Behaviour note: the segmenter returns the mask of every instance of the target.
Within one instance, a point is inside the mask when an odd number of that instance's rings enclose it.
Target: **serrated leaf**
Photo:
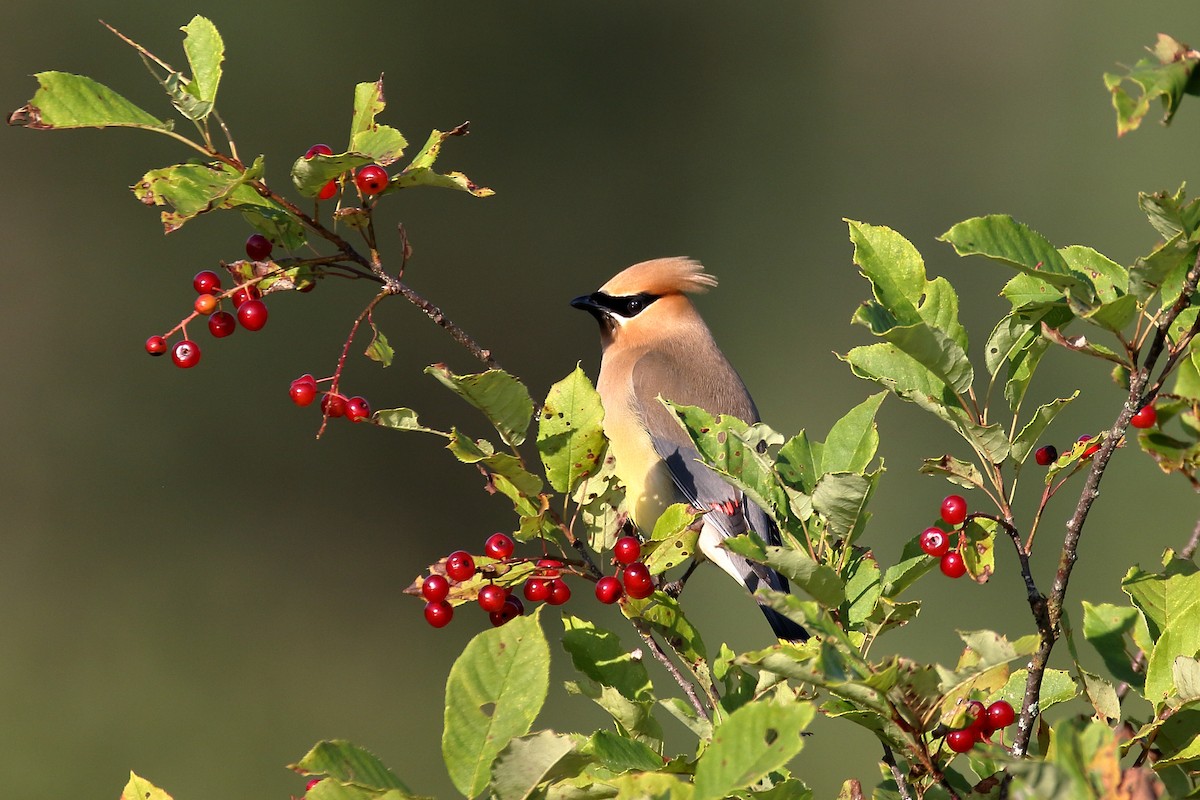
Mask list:
[[[919,546],[919,533],[905,543],[899,562],[885,570],[882,581],[883,597],[895,598],[923,575],[937,568],[938,561],[929,557]]]
[[[135,195],[144,204],[154,206],[168,206],[172,209],[161,213],[165,233],[171,233],[198,215],[220,208],[236,208],[265,215],[268,208],[278,212],[283,210],[276,206],[262,206],[254,200],[258,193],[246,183],[261,177],[264,167],[260,156],[249,168],[242,172],[231,166],[220,162],[179,164],[149,171],[132,188]]]
[[[210,111],[215,102],[222,73],[222,63],[224,59],[224,43],[215,25],[205,17],[197,15],[181,30],[186,34],[183,45],[192,73],[192,79],[186,87],[187,92],[208,105]]]
[[[525,469],[518,457],[505,453],[497,453],[486,440],[472,440],[464,436],[456,429],[452,429],[447,449],[462,463],[483,465],[494,478],[503,477],[525,498],[535,498],[543,489],[541,478]]]
[[[1112,104],[1117,114],[1117,131],[1119,136],[1138,128],[1154,100],[1161,100],[1164,112],[1161,124],[1169,124],[1189,86],[1189,82],[1200,59],[1194,51],[1161,32],[1154,52],[1159,60],[1141,59],[1124,74],[1104,73],[1104,82],[1112,97]],[[1130,94],[1124,86],[1127,81],[1136,87],[1136,96]]]
[[[1090,247],[1079,245],[1073,245],[1058,249],[1060,253],[1071,268],[1088,276],[1095,286],[1097,298],[1101,303],[1110,303],[1127,294],[1128,290],[1129,276],[1126,269],[1111,259]]]
[[[968,488],[980,488],[983,483],[982,475],[976,466],[972,463],[961,460],[947,454],[939,458],[926,458],[919,469],[920,473],[944,477],[951,483]]]
[[[811,494],[817,480],[823,472],[823,443],[810,441],[805,431],[801,431],[789,440],[780,449],[776,457],[776,471],[783,482],[789,487]]]
[[[663,766],[663,756],[642,742],[621,736],[606,730],[599,730],[588,741],[586,748],[600,763],[604,768],[616,774],[624,773],[636,770],[641,771],[655,771]]]
[[[1005,263],[1065,291],[1080,302],[1091,303],[1095,298],[1094,286],[1086,274],[1072,269],[1063,257],[1045,237],[1007,215],[990,215],[964,220],[938,238],[951,244],[960,256],[978,254]]]
[[[489,784],[494,760],[512,739],[528,733],[545,700],[548,691],[550,659],[549,648],[540,626],[541,606],[532,615],[518,617],[500,627],[485,631],[471,640],[451,668],[446,687],[446,702],[442,749],[447,770],[456,788],[468,797],[477,797]]]
[[[699,531],[685,529],[661,538],[656,537],[648,544],[649,552],[643,556],[643,562],[652,575],[660,574],[687,562],[694,557],[697,551]]]
[[[725,797],[736,789],[753,784],[769,773],[786,765],[804,747],[802,732],[812,720],[816,710],[809,702],[784,705],[763,702],[744,705],[714,729],[712,742],[697,762],[694,786],[697,800],[714,800]]]
[[[371,156],[359,153],[349,152],[348,153],[327,155],[318,154],[308,158],[302,156],[292,163],[291,176],[293,183],[299,192],[307,197],[316,197],[329,181],[374,162]]]
[[[886,394],[881,392],[873,395],[852,409],[833,425],[824,443],[821,468],[822,472],[838,472],[861,473],[868,467],[877,450],[879,439],[875,417]]]
[[[828,566],[818,563],[802,550],[765,545],[759,538],[744,534],[723,540],[722,547],[758,563],[766,564],[782,574],[824,606],[830,608],[836,608],[846,600],[845,586],[838,574]]]
[[[1181,233],[1188,237],[1200,227],[1200,198],[1194,198],[1190,201],[1185,200],[1185,183],[1172,196],[1163,191],[1152,193],[1139,193],[1138,205],[1148,217],[1151,224],[1164,240],[1169,240]]]
[[[376,81],[356,84],[349,151],[365,155],[380,165],[386,166],[400,159],[407,144],[402,134],[394,128],[376,122],[376,116],[383,111],[386,105],[383,88],[382,76]]]
[[[849,629],[854,630],[863,627],[865,623],[876,615],[882,591],[881,574],[873,552],[864,548],[855,548],[844,572],[847,576],[844,591],[846,599],[843,605],[843,616]]]
[[[654,700],[629,700],[613,687],[603,686],[590,680],[585,679],[580,681],[568,681],[563,686],[569,693],[581,695],[590,699],[611,716],[621,732],[656,748],[662,748],[663,728],[653,714],[656,704]]]
[[[1039,696],[1038,711],[1043,715],[1051,707],[1074,699],[1078,693],[1078,688],[1072,676],[1067,671],[1056,669],[1046,669],[1044,674]],[[1023,706],[1028,673],[1028,669],[1022,668],[1012,672],[1001,690],[988,698],[991,702],[1000,699],[1006,700],[1017,710]]]
[[[29,104],[13,112],[8,119],[8,125],[22,126],[37,130],[84,128],[129,127],[162,131],[172,129],[171,124],[158,119],[107,87],[85,76],[56,71],[47,71],[35,74],[39,87]]]
[[[170,795],[135,773],[130,772],[130,777],[121,795],[120,800],[172,800]]]
[[[372,339],[364,353],[368,358],[379,363],[385,368],[391,365],[394,355],[394,351],[383,332],[372,322],[371,324],[372,332]]]
[[[533,413],[533,403],[525,386],[517,379],[503,370],[489,370],[482,373],[467,375],[455,375],[443,364],[434,364],[424,370],[483,413],[495,428],[505,443],[515,447],[524,442]]]
[[[301,760],[288,767],[300,774],[308,776],[329,776],[341,782],[354,783],[366,788],[378,790],[397,789],[405,793],[411,792],[407,786],[372,753],[348,741],[339,739],[318,742]]]
[[[812,499],[814,509],[826,518],[830,533],[851,543],[860,535],[870,517],[866,509],[877,483],[880,470],[866,474],[842,473],[827,473],[820,478],[813,492]]]
[[[537,446],[550,485],[559,492],[573,492],[582,480],[598,474],[607,449],[607,444],[602,425],[604,414],[599,395],[582,369],[577,365],[572,373],[551,387],[538,417]]]
[[[653,689],[649,675],[642,661],[632,657],[617,635],[590,622],[570,615],[563,615],[564,633],[561,644],[571,657],[576,669],[600,685],[613,687],[630,701],[653,700]]]
[[[1137,620],[1138,612],[1134,608],[1109,604],[1093,604],[1083,600],[1083,634],[1100,656],[1111,674],[1117,679],[1128,683],[1140,689],[1144,682],[1144,673],[1134,671],[1130,666],[1132,653],[1126,643],[1126,636],[1131,633]]]
[[[1001,291],[1001,295],[1009,300],[1014,310],[1039,308],[1060,304],[1065,304],[1065,291],[1035,275],[1022,272],[1016,275],[1007,282]]]
[[[497,800],[524,800],[532,795],[538,786],[560,761],[575,749],[576,745],[573,737],[546,730],[532,735],[512,739],[500,753],[493,766],[491,786],[492,794]]]
[[[372,419],[381,426],[398,430],[408,430],[435,434],[447,438],[452,438],[450,433],[427,427],[419,423],[417,411],[407,408],[395,408],[376,411]]]
[[[1178,295],[1178,288],[1172,293],[1169,287],[1181,285],[1180,277],[1195,261],[1199,243],[1188,238],[1187,234],[1180,233],[1167,240],[1146,256],[1137,258],[1130,272],[1130,292],[1145,304],[1155,293],[1162,292],[1161,300],[1164,306],[1170,305]]]
[[[465,191],[477,197],[487,197],[495,194],[493,189],[476,184],[460,172],[438,173],[431,168],[439,155],[443,143],[450,137],[465,135],[468,129],[465,123],[449,131],[433,130],[423,147],[404,170],[393,178],[388,187],[388,191],[417,186],[431,186]]]
[[[1079,394],[1078,389],[1069,398],[1060,398],[1039,407],[1029,422],[1025,424],[1013,442],[1010,454],[1011,458],[1018,464],[1023,465],[1028,456],[1038,445],[1047,427],[1066,405],[1073,401]]]

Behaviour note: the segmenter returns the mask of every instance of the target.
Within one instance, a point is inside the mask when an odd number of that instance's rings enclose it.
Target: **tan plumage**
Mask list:
[[[603,355],[597,387],[605,409],[604,427],[615,459],[617,473],[626,487],[627,506],[634,521],[642,530],[650,530],[666,506],[683,501],[708,511],[700,539],[702,553],[752,591],[761,582],[786,591],[786,581],[772,570],[750,563],[718,546],[722,539],[750,530],[778,544],[778,533],[766,513],[701,463],[689,437],[657,398],[700,407],[713,414],[729,414],[750,422],[759,421],[758,412],[743,382],[714,341],[713,336],[686,295],[705,291],[717,282],[699,263],[685,258],[668,258],[638,263],[617,274],[595,293],[575,299],[572,304],[593,314],[600,323]],[[781,638],[804,638],[803,629],[764,606],[769,621]]]

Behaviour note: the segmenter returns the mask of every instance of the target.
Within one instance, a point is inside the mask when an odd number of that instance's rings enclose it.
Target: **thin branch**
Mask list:
[[[1187,308],[1200,280],[1200,255],[1188,272],[1179,296],[1168,311],[1157,320],[1157,329],[1141,367],[1131,372],[1129,394],[1101,447],[1095,454],[1075,510],[1067,524],[1058,568],[1049,599],[1046,617],[1038,620],[1040,643],[1030,662],[1025,692],[1011,752],[1018,757],[1026,755],[1039,709],[1040,691],[1051,653],[1061,633],[1059,626],[1070,577],[1078,555],[1078,547],[1089,512],[1099,493],[1099,485],[1110,460],[1136,410],[1147,400],[1146,389],[1165,344],[1171,326],[1182,311]],[[1167,371],[1165,367],[1158,384],[1165,379]]]
[[[883,760],[888,766],[893,778],[896,783],[898,792],[902,800],[913,800],[912,794],[908,786],[903,773],[897,763],[893,752],[887,744],[883,744]]]
[[[675,680],[700,716],[711,722],[711,715],[698,696],[692,683],[685,678],[677,666],[665,652],[651,633],[640,620],[631,620],[635,628],[654,656],[667,670]]]
[[[1200,542],[1200,520],[1199,518],[1186,545],[1179,553],[1180,557],[1184,559],[1191,559],[1195,553]]]

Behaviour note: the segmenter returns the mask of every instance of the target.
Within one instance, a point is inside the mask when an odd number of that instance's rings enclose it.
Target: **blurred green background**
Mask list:
[[[600,355],[594,323],[566,304],[631,262],[667,254],[698,257],[724,282],[699,305],[774,428],[818,434],[871,391],[832,356],[868,339],[848,319],[868,288],[852,266],[843,216],[896,227],[925,253],[929,269],[959,286],[975,354],[1004,304],[995,296],[1007,273],[981,260],[960,260],[934,237],[977,213],[1010,212],[1058,244],[1089,243],[1124,264],[1153,246],[1155,236],[1136,207],[1136,194],[1195,179],[1200,103],[1185,103],[1177,122],[1118,139],[1101,72],[1138,59],[1158,31],[1200,40],[1200,19],[1191,0],[1156,3],[867,4],[268,2],[102,3],[7,0],[0,38],[0,96],[8,112],[34,93],[33,72],[52,68],[92,75],[162,116],[170,113],[136,56],[95,22],[99,16],[180,65],[179,27],[199,11],[219,26],[229,48],[219,104],[244,154],[266,153],[270,181],[286,189],[288,164],[315,141],[345,142],[352,84],[386,73],[390,122],[419,144],[430,130],[472,120],[472,136],[448,143],[441,163],[498,190],[491,200],[426,189],[391,198],[383,231],[403,220],[417,251],[406,276],[541,395],[580,359],[594,376]],[[470,612],[435,632],[401,590],[429,561],[512,524],[504,503],[480,493],[480,479],[428,438],[339,423],[315,442],[318,415],[286,401],[287,382],[301,372],[330,373],[352,317],[371,295],[368,284],[326,281],[315,294],[274,299],[267,329],[205,345],[203,364],[187,373],[142,353],[144,337],[170,328],[190,307],[192,273],[238,254],[248,231],[238,219],[201,218],[170,237],[126,189],[146,171],[190,156],[165,138],[138,131],[39,133],[4,127],[0,144],[9,190],[0,195],[7,280],[0,295],[3,547],[0,551],[0,742],[9,797],[117,797],[131,767],[181,798],[299,795],[304,782],[282,768],[320,738],[347,737],[376,751],[419,793],[453,795],[440,763],[441,689],[454,655],[486,622]],[[1090,524],[1072,587],[1077,600],[1118,601],[1123,571],[1187,540],[1199,505],[1181,479],[1166,479],[1134,448],[1120,452]],[[390,370],[352,358],[344,385],[380,406],[412,405],[430,422],[485,433],[474,413],[419,372],[428,362],[475,370],[467,354],[399,300],[377,314],[398,353]],[[931,519],[947,485],[915,473],[922,458],[963,448],[914,408],[889,399],[879,419],[887,467],[868,537],[886,563]],[[991,627],[1016,635],[1032,630],[1011,551],[1001,549],[997,577],[985,587],[930,578],[914,590],[927,604],[912,629],[880,644],[922,659],[955,660],[958,630]],[[1085,395],[1053,428],[1059,443],[1109,425],[1122,399],[1102,367],[1051,353],[1031,400],[1043,401],[1082,386]],[[745,649],[767,644],[769,631],[737,587],[709,568],[684,597],[710,643]],[[857,727],[823,723],[797,765],[822,797],[850,776],[874,783],[877,744]],[[542,722],[580,731],[602,723],[585,701],[566,697],[557,680]],[[1048,585],[1066,500],[1050,509],[1034,567]],[[573,611],[619,625],[579,587]]]

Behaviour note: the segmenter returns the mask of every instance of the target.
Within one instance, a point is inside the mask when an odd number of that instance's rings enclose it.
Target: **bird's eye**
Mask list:
[[[638,314],[643,310],[645,306],[644,301],[640,298],[630,298],[626,304],[626,316],[632,316]]]

